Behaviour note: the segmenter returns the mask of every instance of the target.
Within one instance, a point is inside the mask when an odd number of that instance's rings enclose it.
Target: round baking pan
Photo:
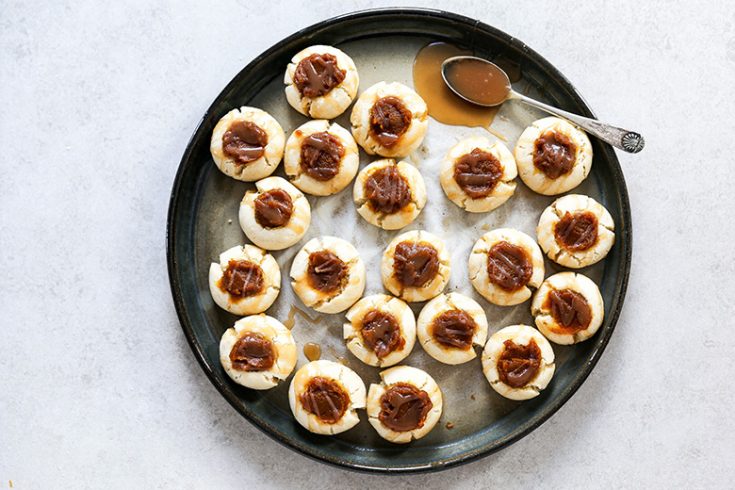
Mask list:
[[[551,385],[535,399],[521,403],[502,400],[485,384],[475,393],[467,393],[467,402],[445,398],[445,406],[455,404],[452,424],[437,426],[430,436],[407,445],[394,445],[378,438],[365,419],[353,430],[330,438],[309,433],[293,420],[285,394],[288,382],[268,392],[248,390],[232,383],[220,365],[218,349],[220,335],[237,319],[214,306],[207,287],[206,269],[220,251],[245,239],[237,226],[237,206],[247,184],[223,176],[212,162],[209,147],[212,130],[218,119],[232,108],[250,104],[256,105],[281,104],[288,110],[281,86],[284,69],[295,52],[314,44],[336,45],[348,51],[372,52],[369,69],[380,72],[381,57],[401,57],[390,49],[406,50],[430,41],[445,41],[473,51],[477,56],[508,61],[521,70],[521,89],[566,110],[593,117],[592,112],[568,80],[555,67],[521,41],[478,21],[448,12],[419,9],[378,9],[343,15],[303,29],[282,40],[252,61],[225,87],[205,113],[183,154],[172,189],[167,226],[167,255],[170,284],[180,322],[187,339],[204,372],[226,400],[250,422],[276,440],[298,452],[324,462],[357,470],[389,473],[431,471],[458,465],[487,455],[518,440],[542,424],[572,396],[593,369],[610,338],[622,308],[631,261],[631,222],[628,196],[620,165],[611,147],[593,139],[594,163],[584,191],[599,200],[611,213],[616,224],[616,243],[608,257],[589,272],[601,288],[605,304],[605,323],[591,340],[574,346],[553,346],[557,354],[557,370]],[[444,391],[446,386],[455,394],[462,389],[463,375],[447,379],[434,375]],[[305,120],[292,110],[287,130]],[[280,260],[285,283],[287,278],[286,259]],[[527,303],[518,314],[530,318]],[[374,372],[366,383],[377,380],[377,368]],[[339,329],[330,334],[341,341]],[[342,315],[334,315],[336,324],[341,324]],[[311,339],[296,338],[300,346]],[[491,332],[505,325],[491,324]],[[481,376],[479,365],[472,369]],[[418,345],[408,362],[417,355]]]

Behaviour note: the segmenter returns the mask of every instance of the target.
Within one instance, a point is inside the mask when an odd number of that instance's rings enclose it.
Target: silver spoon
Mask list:
[[[643,137],[638,133],[602,123],[596,120],[570,113],[530,98],[515,91],[511,87],[510,81],[504,70],[493,63],[481,58],[470,56],[456,56],[446,59],[442,64],[442,77],[449,88],[462,99],[477,105],[487,107],[493,107],[501,104],[507,100],[515,99],[554,115],[568,120],[606,143],[630,153],[639,153],[643,148],[645,143]]]

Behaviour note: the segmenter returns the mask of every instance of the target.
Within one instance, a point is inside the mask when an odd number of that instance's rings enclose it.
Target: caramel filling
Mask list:
[[[276,353],[272,342],[260,333],[246,332],[238,340],[233,347],[229,355],[231,361],[234,368],[243,371],[261,371],[269,369],[274,365],[276,357]]]
[[[591,211],[582,211],[573,213],[566,212],[558,222],[554,225],[554,234],[557,242],[566,249],[574,252],[586,250],[594,246],[598,239],[598,219]]]
[[[363,317],[360,332],[364,343],[366,347],[374,352],[378,358],[382,359],[394,351],[401,348],[405,345],[405,341],[402,335],[398,321],[393,315],[379,310],[371,310]]]
[[[525,386],[535,378],[539,372],[542,358],[541,352],[535,340],[531,339],[528,345],[519,345],[509,339],[504,342],[505,349],[498,360],[497,364],[497,368],[500,380],[507,385],[513,388],[520,388]]]
[[[327,181],[335,177],[339,172],[341,160],[344,156],[345,152],[344,148],[339,139],[327,132],[318,132],[310,135],[304,139],[301,146],[300,161],[300,167],[305,174],[314,179],[323,182]]]
[[[494,245],[488,252],[488,261],[487,265],[488,275],[491,282],[501,288],[510,292],[515,291],[526,285],[531,278],[533,270],[532,264],[528,255],[524,249],[518,246],[505,241],[501,241]]]
[[[388,96],[379,99],[374,103],[370,111],[370,132],[375,140],[381,145],[389,148],[395,145],[399,139],[409,128],[412,118],[412,114],[404,104],[399,97],[392,96]]]
[[[431,331],[435,340],[444,347],[466,350],[470,349],[472,345],[474,336],[477,326],[472,316],[463,310],[449,310],[437,316],[433,321]]]
[[[459,187],[472,199],[477,199],[486,197],[491,193],[501,179],[503,172],[503,168],[500,162],[495,156],[488,152],[475,148],[471,152],[460,157],[457,161],[454,168],[454,178]]]
[[[434,279],[439,271],[439,258],[437,250],[431,245],[425,242],[417,242],[405,241],[399,243],[395,248],[393,268],[395,277],[404,287],[422,287]]]
[[[554,179],[569,173],[572,169],[576,160],[576,146],[568,136],[560,132],[550,131],[545,132],[536,139],[534,147],[533,162],[535,167],[542,171],[547,177]]]
[[[274,189],[269,191],[262,193],[255,199],[254,204],[256,222],[265,228],[276,228],[285,226],[291,218],[293,211],[293,203],[289,194],[284,189]]]
[[[339,421],[348,409],[350,403],[350,399],[349,395],[343,387],[333,379],[318,376],[311,379],[308,383],[306,388],[299,398],[302,406],[308,412],[318,417],[321,421],[329,424],[333,424]]]
[[[239,260],[231,259],[228,263],[219,284],[221,289],[234,297],[240,298],[255,295],[261,292],[264,287],[264,277],[263,272],[260,266],[252,262],[245,260]]]
[[[302,96],[311,98],[318,97],[325,95],[342,82],[345,78],[346,72],[339,67],[335,56],[326,52],[325,54],[313,54],[308,57],[301,60],[298,64],[295,71],[293,81]]]
[[[268,140],[267,133],[257,125],[248,121],[235,121],[229,127],[222,137],[223,151],[225,155],[231,158],[238,164],[245,165],[261,158],[264,154]]]
[[[428,394],[412,385],[405,383],[398,383],[389,387],[380,399],[381,410],[379,414],[379,419],[385,426],[394,431],[399,432],[411,431],[423,426],[427,416],[433,405]]]
[[[372,209],[376,212],[387,214],[392,214],[398,212],[410,203],[412,197],[409,185],[405,178],[401,175],[396,166],[392,165],[373,171],[365,182],[365,191],[368,203]]]
[[[557,328],[558,333],[564,333],[573,334],[585,329],[590,325],[592,318],[592,309],[584,296],[577,292],[570,289],[563,289],[561,290],[552,290],[548,295],[544,306],[551,311],[551,315],[555,321],[561,328]]]
[[[310,253],[307,275],[311,287],[325,293],[333,293],[341,290],[348,274],[348,267],[340,258],[330,251],[324,250]]]

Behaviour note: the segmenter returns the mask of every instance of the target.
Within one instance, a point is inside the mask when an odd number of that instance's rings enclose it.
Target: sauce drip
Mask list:
[[[271,341],[261,334],[253,332],[246,332],[238,340],[232,348],[229,357],[235,369],[246,371],[260,371],[268,369],[274,365],[276,356],[274,347]]]
[[[309,342],[304,345],[303,350],[305,357],[310,361],[315,361],[321,359],[321,349],[320,345],[312,342]]]
[[[306,388],[299,398],[301,403],[305,410],[317,416],[321,421],[331,424],[338,422],[342,417],[346,411],[350,403],[350,399],[348,394],[343,387],[334,380],[320,376],[316,376],[309,381]]]
[[[341,161],[345,153],[344,148],[339,139],[327,132],[312,133],[302,141],[300,156],[300,166],[303,172],[313,179],[324,182],[333,178],[338,174]]]
[[[366,346],[375,353],[377,357],[382,359],[392,352],[403,347],[405,344],[397,319],[392,315],[379,310],[371,310],[363,317],[360,332]]]
[[[473,318],[466,311],[460,310],[449,310],[436,317],[432,324],[432,332],[433,336],[438,343],[446,347],[467,350],[471,348],[474,334],[477,326]]]
[[[293,212],[293,203],[289,194],[284,189],[272,189],[259,195],[254,201],[255,219],[263,228],[277,228],[282,227],[287,224],[290,219]]]
[[[449,89],[442,78],[441,69],[442,62],[448,58],[461,55],[471,55],[471,51],[463,50],[450,44],[438,42],[429,44],[421,49],[415,59],[413,69],[413,80],[415,89],[427,104],[429,115],[441,123],[452,125],[486,128],[490,126],[496,114],[498,109],[481,107],[463,100]]]
[[[287,318],[283,323],[283,324],[288,330],[292,330],[295,325],[295,323],[296,307],[292,305],[289,311]]]
[[[380,400],[381,410],[379,414],[379,419],[385,426],[394,431],[401,432],[414,430],[423,426],[427,416],[433,405],[428,394],[412,385],[405,383],[397,383],[388,388]]]
[[[460,61],[450,63],[445,71],[447,82],[466,98],[483,105],[495,106],[505,101],[510,91],[510,84],[507,76],[500,68],[493,64],[477,59],[468,58]]]
[[[598,236],[598,219],[591,211],[584,211],[572,213],[566,212],[554,227],[555,240],[564,248],[573,252],[586,250],[590,248],[597,242]]]
[[[313,323],[319,323],[320,320],[319,317],[313,318],[311,317],[305,312],[296,306],[292,305],[289,310],[289,312],[286,320],[282,323],[290,330],[295,326],[296,320],[296,313],[308,322]]]
[[[518,246],[505,241],[501,241],[493,246],[488,252],[488,261],[487,268],[490,281],[506,291],[515,291],[526,285],[532,276],[533,267],[525,250]]]
[[[520,388],[525,386],[535,378],[539,371],[542,356],[539,348],[534,339],[531,339],[527,345],[520,345],[513,342],[510,338],[504,342],[505,348],[497,363],[497,368],[500,380],[504,383],[514,388]]]
[[[235,121],[229,127],[222,137],[223,150],[224,154],[233,159],[238,164],[245,165],[261,158],[264,154],[268,140],[267,133],[257,125],[249,121]]]
[[[264,281],[263,272],[260,266],[252,262],[245,260],[239,260],[231,259],[228,263],[228,265],[224,272],[219,285],[222,290],[237,298],[241,298],[251,296],[259,293],[263,290]]]

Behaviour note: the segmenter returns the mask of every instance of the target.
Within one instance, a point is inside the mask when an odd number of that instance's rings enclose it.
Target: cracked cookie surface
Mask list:
[[[442,292],[448,283],[451,271],[450,256],[442,240],[435,235],[423,230],[413,230],[402,234],[393,239],[386,248],[383,254],[381,264],[381,274],[384,286],[393,294],[406,301],[411,302],[425,301],[436,296]]]
[[[325,360],[317,360],[304,365],[296,373],[290,384],[288,396],[291,410],[298,423],[311,432],[326,435],[338,434],[350,429],[359,423],[357,409],[366,408],[366,389],[363,381],[353,370],[337,362]]]
[[[523,131],[516,144],[514,151],[516,163],[521,180],[532,190],[542,195],[558,195],[577,187],[589,174],[592,164],[593,155],[591,143],[586,133],[564,120],[556,117],[547,117],[535,121]]]
[[[359,164],[359,154],[357,145],[349,131],[335,123],[324,120],[312,120],[298,127],[288,138],[284,156],[284,169],[294,185],[306,193],[318,196],[327,196],[339,192],[350,184],[357,173]]]
[[[220,254],[219,262],[210,263],[209,274],[209,287],[212,298],[218,306],[233,314],[242,315],[250,315],[263,312],[273,304],[279,294],[281,277],[280,269],[275,259],[263,249],[249,244],[243,246],[239,245],[231,248]]]
[[[416,323],[413,312],[405,302],[398,298],[383,294],[377,294],[364,297],[349,309],[346,315],[347,321],[343,326],[343,336],[350,352],[363,362],[371,366],[386,367],[392,366],[405,359],[411,352],[415,344],[416,336]]]
[[[317,311],[324,313],[338,313],[347,309],[355,303],[363,294],[365,287],[365,266],[354,246],[345,240],[330,236],[324,236],[311,239],[296,255],[292,263],[290,274],[293,290],[305,305]],[[345,272],[340,274],[339,283],[334,287],[320,287],[315,278],[326,281],[331,272],[338,267]]]
[[[232,110],[223,116],[214,127],[210,143],[210,152],[217,167],[225,174],[235,179],[248,182],[256,181],[272,174],[279,164],[283,156],[285,141],[285,134],[279,123],[269,113],[254,107],[243,106]]]
[[[271,389],[290,375],[296,364],[297,355],[295,342],[291,333],[281,322],[267,315],[260,314],[242,318],[223,333],[219,344],[220,361],[225,371],[234,382],[246,387],[259,390]]]
[[[537,243],[525,233],[509,228],[499,228],[484,234],[473,246],[468,263],[468,269],[472,285],[484,298],[496,305],[509,306],[522,303],[531,298],[532,292],[543,282],[544,272],[544,264],[543,255]]]
[[[437,296],[426,304],[419,314],[417,322],[417,336],[420,344],[431,357],[445,364],[455,365],[467,362],[477,357],[475,346],[484,346],[487,338],[488,323],[484,310],[476,301],[460,293],[453,292]]]
[[[352,102],[357,94],[359,79],[356,67],[352,59],[342,51],[332,46],[322,45],[315,45],[306,48],[293,56],[287,67],[284,77],[285,92],[288,103],[296,110],[304,115],[317,119],[331,119],[335,118],[344,112]]]
[[[423,99],[412,89],[398,82],[379,82],[362,93],[353,107],[350,119],[354,138],[368,155],[376,154],[386,157],[406,157],[417,149],[423,141],[428,127],[428,109]]]
[[[514,157],[505,145],[500,142],[491,143],[486,137],[470,137],[460,141],[451,148],[443,160],[440,172],[440,182],[445,194],[453,203],[469,212],[475,213],[488,212],[500,206],[514,194],[516,187],[517,168]]]
[[[595,334],[602,324],[604,317],[604,303],[598,286],[589,278],[579,273],[573,272],[561,272],[548,277],[542,284],[534,295],[531,307],[531,312],[534,317],[536,326],[548,339],[557,344],[568,345],[577,343],[587,340]]]
[[[358,212],[365,220],[374,225],[387,230],[393,230],[403,228],[415,220],[425,206],[427,199],[426,188],[423,178],[417,168],[404,161],[397,162],[392,159],[384,159],[373,162],[361,170],[357,176],[353,189],[353,198]]]
[[[614,244],[615,236],[613,219],[607,209],[588,195],[570,194],[557,199],[542,212],[536,229],[538,242],[542,249],[551,260],[566,267],[577,269],[594,264],[606,257]]]
[[[272,176],[256,182],[256,191],[246,191],[239,208],[238,217],[241,228],[249,239],[259,247],[269,250],[280,250],[290,247],[299,241],[307,231],[311,222],[311,209],[308,201],[300,190],[281,177]]]
[[[396,366],[380,372],[381,383],[370,385],[367,398],[367,412],[370,423],[380,436],[393,443],[404,444],[424,437],[435,427],[441,416],[443,408],[443,399],[441,391],[435,380],[425,371],[409,366]]]
[[[482,355],[483,373],[493,389],[501,395],[512,400],[526,400],[538,396],[542,390],[546,388],[551,380],[555,371],[554,352],[547,339],[535,329],[526,325],[513,325],[501,329],[491,336],[486,345]]]

